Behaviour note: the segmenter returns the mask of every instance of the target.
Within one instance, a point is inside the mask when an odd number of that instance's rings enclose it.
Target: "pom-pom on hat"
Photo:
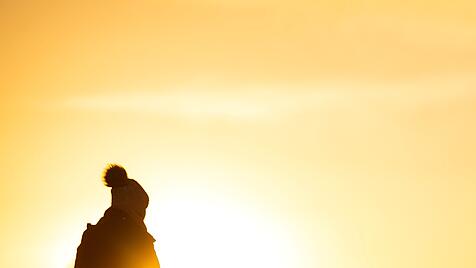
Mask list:
[[[109,164],[106,168],[103,175],[103,179],[104,183],[107,187],[111,187],[122,186],[126,184],[128,178],[126,170],[121,166],[116,164]]]

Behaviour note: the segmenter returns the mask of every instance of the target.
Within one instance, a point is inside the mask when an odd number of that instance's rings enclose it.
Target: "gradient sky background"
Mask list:
[[[150,232],[158,239],[157,248],[163,268],[217,267],[280,268],[476,268],[476,120],[476,4],[472,1],[343,1],[192,0],[186,1],[0,1],[0,149],[1,177],[0,267],[69,268],[87,222],[95,223],[110,203],[109,189],[103,186],[99,177],[108,162],[122,163],[150,194],[151,202],[146,220]]]

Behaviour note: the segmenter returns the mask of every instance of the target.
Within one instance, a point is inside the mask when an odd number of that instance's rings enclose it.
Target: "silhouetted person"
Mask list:
[[[81,243],[78,248],[75,263],[75,268],[161,268],[153,246],[155,239],[149,234],[143,221],[144,219],[149,200],[147,193],[144,190],[136,181],[129,178],[124,168],[117,165],[109,165],[104,172],[104,182],[107,187],[111,187],[112,201],[111,207],[107,209],[103,216],[96,225],[87,224],[87,228],[82,237]]]

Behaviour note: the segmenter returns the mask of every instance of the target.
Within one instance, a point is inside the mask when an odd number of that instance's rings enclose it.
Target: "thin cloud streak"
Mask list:
[[[476,94],[464,86],[460,86],[455,89],[448,89],[449,85],[425,89],[421,85],[405,86],[405,90],[396,85],[386,89],[381,86],[374,86],[365,88],[345,86],[322,86],[318,88],[302,90],[255,90],[191,91],[180,91],[160,93],[141,92],[131,93],[119,93],[111,95],[76,96],[62,101],[61,107],[72,110],[129,113],[150,114],[199,120],[217,119],[240,120],[273,120],[307,111],[340,109],[346,107],[361,108],[365,110],[376,107],[383,110],[410,109],[452,102],[464,102],[476,98]]]

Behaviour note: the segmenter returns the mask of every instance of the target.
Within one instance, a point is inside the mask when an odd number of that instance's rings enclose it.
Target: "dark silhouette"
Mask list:
[[[149,200],[147,193],[144,190],[136,181],[129,178],[124,168],[118,165],[109,165],[104,172],[104,182],[107,187],[111,187],[112,201],[111,207],[106,210],[103,217],[94,225],[87,223],[87,229],[83,232],[81,243],[77,249],[75,264],[74,268],[161,268],[153,246],[155,239],[149,234],[143,221]]]

